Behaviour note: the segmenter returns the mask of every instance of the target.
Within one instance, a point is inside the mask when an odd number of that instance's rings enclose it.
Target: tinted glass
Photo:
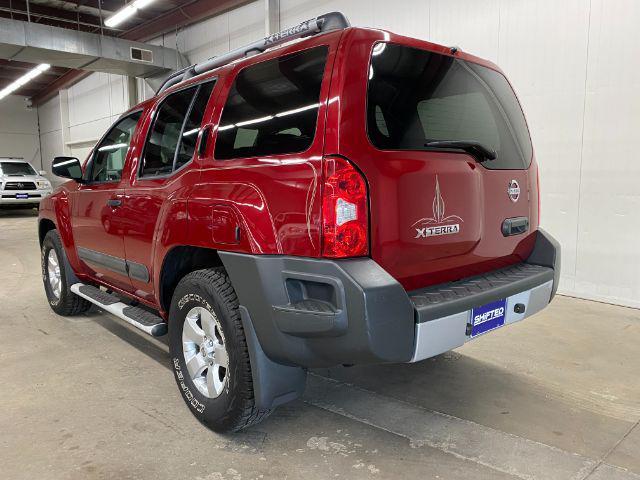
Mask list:
[[[211,81],[204,84],[180,91],[167,97],[158,111],[146,143],[141,176],[151,176],[168,174],[188,163],[193,157],[205,110],[215,82]]]
[[[158,110],[155,120],[148,137],[144,152],[141,176],[148,176],[168,174],[173,171],[174,161],[184,122],[198,87],[193,87],[175,93],[167,97]]]
[[[193,157],[205,110],[214,85],[212,81],[200,87],[190,111],[183,129],[179,146],[176,157],[174,170],[179,168],[189,162]]]
[[[91,170],[89,180],[95,182],[118,181],[120,180],[129,146],[136,127],[137,123],[141,116],[141,112],[137,112],[117,122],[102,141],[96,148],[92,161]]]
[[[36,175],[36,173],[32,167],[28,163],[24,162],[0,162],[0,173],[9,176],[17,176],[32,175]]]
[[[369,75],[367,118],[369,136],[374,146],[381,149],[402,150],[424,150],[426,142],[443,140],[476,141],[497,152],[496,160],[482,163],[488,169],[520,169],[528,167],[532,154],[532,148],[524,116],[513,91],[503,75],[491,69],[472,63],[435,53],[393,44],[381,43],[374,47]]]
[[[325,46],[311,49],[284,56],[245,68],[236,77],[223,111],[215,147],[215,158],[222,159],[249,157],[301,152],[310,147],[314,138],[317,121],[320,91],[328,50]]]

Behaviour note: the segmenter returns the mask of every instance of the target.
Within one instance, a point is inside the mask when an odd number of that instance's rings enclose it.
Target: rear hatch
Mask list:
[[[532,162],[532,148],[524,116],[515,94],[504,76],[491,68],[443,54],[392,43],[376,43],[372,52],[367,91],[367,135],[376,152],[374,179],[366,172],[369,182],[371,209],[371,256],[409,290],[479,274],[522,261],[531,251],[538,222],[537,171]],[[513,235],[504,235],[504,223],[516,218],[515,223],[529,222],[529,226]]]

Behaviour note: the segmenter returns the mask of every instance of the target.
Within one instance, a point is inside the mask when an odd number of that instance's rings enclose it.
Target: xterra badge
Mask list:
[[[459,233],[460,227],[458,222],[463,222],[462,218],[456,215],[445,216],[445,203],[440,190],[438,176],[436,175],[435,195],[432,205],[433,216],[420,219],[412,225],[416,229],[416,234],[414,238],[424,238],[432,236],[455,234]]]
[[[518,201],[520,194],[520,188],[518,182],[514,179],[513,179],[509,182],[508,189],[508,193],[510,200],[514,203]]]

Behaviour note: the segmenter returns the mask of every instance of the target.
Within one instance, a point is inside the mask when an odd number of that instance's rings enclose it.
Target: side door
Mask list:
[[[129,275],[136,295],[151,303],[155,303],[153,283],[154,273],[154,258],[164,256],[162,249],[168,248],[174,238],[187,235],[187,199],[193,186],[197,184],[200,172],[193,160],[204,116],[215,85],[215,79],[199,84],[191,85],[169,95],[159,103],[152,115],[151,123],[138,164],[132,166],[129,182],[125,189],[123,213],[131,221],[127,223],[124,239]]]
[[[97,279],[117,288],[128,291],[131,287],[126,266],[123,237],[124,227],[121,209],[124,196],[124,189],[122,183],[122,174],[125,164],[132,155],[130,146],[143,111],[137,111],[117,121],[94,149],[88,161],[84,176],[85,180],[72,195],[72,214],[71,223],[78,255],[83,264],[87,273]]]

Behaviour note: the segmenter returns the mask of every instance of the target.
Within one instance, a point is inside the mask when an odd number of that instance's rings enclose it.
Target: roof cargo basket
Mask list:
[[[202,62],[185,68],[174,73],[168,77],[156,93],[160,94],[167,89],[188,79],[227,64],[240,58],[263,52],[268,48],[285,43],[294,39],[310,36],[328,31],[349,28],[350,24],[346,17],[340,12],[331,12],[302,22],[299,24],[268,36],[243,47],[238,48],[218,57],[214,57]]]

